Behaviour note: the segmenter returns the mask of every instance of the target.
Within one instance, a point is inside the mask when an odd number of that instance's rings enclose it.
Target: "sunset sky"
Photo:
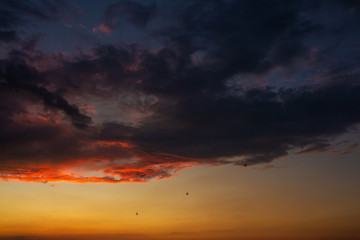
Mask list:
[[[211,0],[0,0],[0,240],[262,240],[360,240],[360,1],[346,0],[307,1]]]

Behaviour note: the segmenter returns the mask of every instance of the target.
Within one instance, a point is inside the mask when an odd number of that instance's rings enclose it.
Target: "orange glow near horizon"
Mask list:
[[[50,184],[15,182],[1,183],[1,206],[0,213],[2,217],[0,221],[0,236],[30,236],[25,239],[107,239],[111,240],[156,239],[168,240],[173,239],[209,239],[224,240],[247,239],[253,240],[294,239],[306,239],[310,240],[321,239],[356,239],[358,233],[353,229],[359,229],[360,209],[358,203],[360,193],[352,191],[356,186],[356,182],[347,182],[356,179],[356,171],[348,172],[349,179],[339,180],[333,174],[341,174],[341,170],[350,166],[343,162],[338,173],[331,173],[332,168],[322,169],[318,166],[307,165],[301,157],[296,157],[292,164],[297,168],[270,168],[266,170],[256,167],[241,168],[232,166],[204,167],[197,166],[181,172],[176,178],[146,183],[107,184],[102,178],[103,183],[91,184],[93,178],[83,179],[83,184],[73,184],[82,181],[76,178],[73,183],[62,182],[55,188]],[[324,178],[313,182],[307,179],[315,179],[321,170]],[[298,174],[299,165],[306,172],[306,176]],[[284,160],[277,164],[288,164],[290,160]],[[124,174],[139,174],[126,170]],[[331,163],[333,168],[337,163],[335,159]],[[348,186],[341,187],[346,181]],[[67,176],[71,182],[71,176]]]

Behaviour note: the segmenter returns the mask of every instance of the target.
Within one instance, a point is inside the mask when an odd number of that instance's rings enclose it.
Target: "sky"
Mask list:
[[[196,0],[0,0],[0,240],[80,240],[84,239],[127,240],[209,240],[360,240],[360,128],[360,2],[351,0],[304,1]]]

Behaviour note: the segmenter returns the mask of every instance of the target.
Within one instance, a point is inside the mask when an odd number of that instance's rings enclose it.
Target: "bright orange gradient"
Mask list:
[[[199,166],[184,170],[175,178],[146,183],[118,184],[73,184],[66,182],[59,182],[56,186],[49,183],[0,182],[0,239],[41,239],[45,240],[56,239],[61,240],[70,239],[147,240],[158,239],[193,240],[197,239],[230,240],[276,240],[320,240],[358,240],[360,236],[360,193],[358,189],[359,180],[358,171],[359,163],[354,163],[355,154],[339,161],[332,153],[319,153],[305,159],[303,155],[297,155],[289,159],[280,160],[269,166],[249,166],[245,168],[230,166],[207,167]],[[124,172],[124,174],[140,174],[134,173]]]

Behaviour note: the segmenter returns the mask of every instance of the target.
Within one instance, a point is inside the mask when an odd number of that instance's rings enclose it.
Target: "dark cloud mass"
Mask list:
[[[13,16],[7,20],[23,19],[24,18],[31,17],[42,20],[51,21],[65,17],[68,17],[76,12],[70,10],[68,6],[67,1],[62,0],[54,1],[49,0],[35,1],[19,0],[15,1],[9,0],[0,0],[0,6],[6,10],[3,12],[9,11],[10,14],[5,15],[5,19],[8,15]]]
[[[147,24],[154,16],[156,8],[156,4],[154,3],[148,6],[144,6],[140,3],[133,1],[127,0],[123,0],[119,2],[108,6],[106,10],[104,16],[106,26],[112,27],[115,23],[117,18],[128,21],[134,25],[138,27],[144,28]]]
[[[41,38],[46,37],[46,32],[26,38],[17,30],[24,21],[58,21],[71,15],[67,2],[41,1],[35,6],[26,1],[0,1],[0,43],[8,47],[7,54],[0,61],[0,163],[0,176],[3,180],[91,182],[143,182],[155,178],[167,178],[185,168],[201,164],[262,164],[294,153],[302,154],[333,149],[337,145],[333,139],[353,130],[360,121],[360,92],[359,75],[360,41],[358,4],[348,1],[194,1],[171,2],[158,1],[146,2],[124,0],[107,6],[103,20],[93,29],[105,32],[116,32],[116,26],[131,24],[150,34],[162,46],[154,50],[130,41],[113,44],[101,42],[85,53],[58,53],[44,52],[37,49]],[[348,140],[344,151],[332,150],[336,155],[348,154],[357,145]],[[90,175],[96,171],[104,175]],[[90,174],[84,177],[84,169]]]
[[[15,31],[0,31],[0,41],[7,42],[13,42],[17,40],[17,35]]]

